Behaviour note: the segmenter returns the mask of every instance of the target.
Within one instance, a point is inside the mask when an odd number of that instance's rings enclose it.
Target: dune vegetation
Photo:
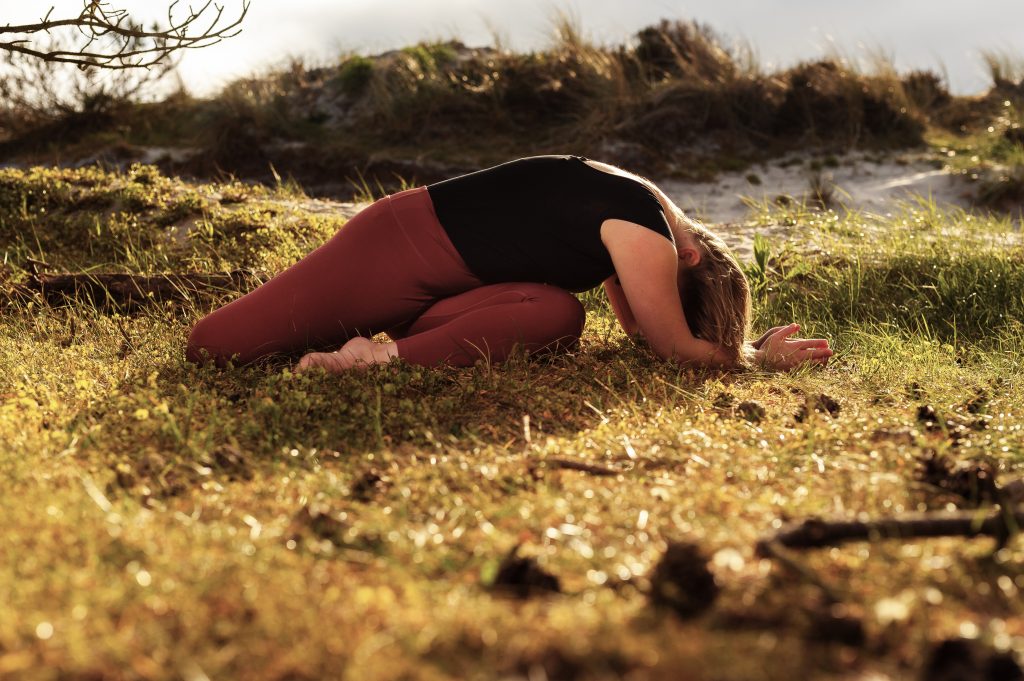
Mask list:
[[[36,90],[54,77],[45,65],[8,84],[8,106],[0,105],[0,157],[20,165],[100,163],[122,169],[134,162],[156,163],[164,172],[207,180],[237,177],[274,184],[279,171],[318,195],[349,198],[364,181],[390,192],[403,182],[425,183],[513,158],[538,153],[575,153],[605,160],[656,178],[704,179],[794,150],[936,149],[936,159],[979,181],[978,201],[1001,208],[1021,199],[1021,59],[1009,53],[984,52],[993,83],[986,94],[953,96],[939,73],[927,69],[900,73],[883,51],[864,58],[836,54],[771,70],[761,65],[754,46],[730,40],[702,23],[666,20],[639,31],[628,44],[600,45],[588,41],[572,17],[560,14],[553,22],[552,42],[546,49],[520,53],[501,46],[469,47],[455,40],[428,41],[377,55],[348,53],[327,64],[294,59],[279,67],[232,82],[214,96],[202,98],[140,78],[112,82],[82,79],[74,95],[53,102],[53,92]]]

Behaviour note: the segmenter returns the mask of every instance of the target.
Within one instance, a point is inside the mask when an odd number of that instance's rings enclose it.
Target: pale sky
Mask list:
[[[784,66],[821,56],[834,48],[849,56],[866,55],[866,48],[880,48],[894,56],[898,68],[944,69],[955,93],[981,92],[989,83],[979,55],[982,49],[1008,50],[1024,56],[1024,0],[671,0],[443,0],[253,0],[242,34],[221,44],[186,54],[180,71],[191,90],[204,95],[236,76],[246,75],[296,55],[320,62],[329,62],[345,51],[371,54],[429,39],[457,38],[471,46],[491,45],[495,30],[508,47],[521,50],[542,49],[551,39],[553,17],[560,8],[576,16],[584,34],[595,42],[609,44],[627,42],[637,30],[663,19],[694,19],[708,23],[727,38],[748,40],[764,62]],[[0,21],[6,23],[39,18],[52,3],[0,0]],[[164,15],[167,3],[157,0],[108,0],[112,5],[127,8],[148,21]],[[75,13],[82,5],[81,0],[57,0],[55,15]],[[237,13],[241,0],[223,0],[226,14]]]

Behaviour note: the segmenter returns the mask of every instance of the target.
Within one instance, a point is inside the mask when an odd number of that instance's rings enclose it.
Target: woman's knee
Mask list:
[[[550,344],[556,344],[568,348],[576,346],[582,334],[586,319],[585,309],[577,297],[564,289],[546,284],[532,285],[530,291],[532,300],[539,308],[545,339]]]

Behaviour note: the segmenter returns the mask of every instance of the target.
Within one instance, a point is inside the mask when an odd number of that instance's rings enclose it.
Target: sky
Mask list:
[[[709,24],[727,39],[750,42],[764,64],[781,67],[836,51],[858,59],[880,49],[893,57],[898,69],[929,68],[945,74],[954,93],[967,94],[983,91],[989,83],[980,55],[982,49],[1010,51],[1024,57],[1024,0],[705,0],[305,0],[253,0],[241,34],[222,43],[185,54],[180,69],[187,88],[198,94],[208,94],[233,78],[256,73],[295,56],[326,64],[349,52],[372,54],[426,40],[456,38],[471,46],[493,45],[496,34],[507,47],[518,50],[543,49],[552,39],[554,18],[560,9],[574,17],[585,36],[598,44],[628,43],[635,32],[662,19],[694,19]],[[51,3],[0,0],[0,21],[15,22],[39,18],[52,3],[54,16],[76,14],[83,0],[61,0]],[[160,0],[107,0],[147,21],[166,16],[167,3]],[[237,14],[242,0],[218,0],[225,5],[225,16]]]

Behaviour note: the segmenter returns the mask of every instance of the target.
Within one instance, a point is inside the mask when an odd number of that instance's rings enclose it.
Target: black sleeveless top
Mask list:
[[[631,178],[611,174],[585,164],[585,157],[566,155],[547,155],[522,158],[427,186],[438,219],[470,270],[484,282],[529,281],[553,284],[575,293],[595,287],[614,273],[612,260],[600,237],[600,227],[605,219],[616,218],[640,224],[675,242],[661,203],[647,186]]]

